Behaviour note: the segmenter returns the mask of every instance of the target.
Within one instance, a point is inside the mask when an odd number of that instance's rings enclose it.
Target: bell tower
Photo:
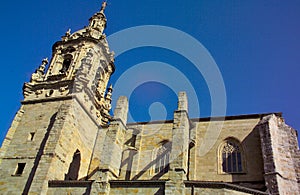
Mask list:
[[[101,125],[106,125],[110,118],[109,113],[110,109],[112,86],[107,89],[108,81],[115,68],[114,65],[113,53],[109,51],[108,43],[107,43],[105,35],[103,32],[106,26],[107,21],[104,12],[106,6],[106,2],[104,2],[100,11],[93,15],[90,19],[89,26],[86,27],[72,34],[70,29],[66,32],[61,41],[56,42],[53,46],[52,58],[46,72],[45,70],[48,63],[48,59],[44,59],[41,64],[33,74],[32,74],[30,82],[24,84],[23,90],[24,98],[24,102],[31,102],[58,99],[69,96],[73,96],[78,99],[82,96],[82,92],[84,91],[85,101],[87,97],[93,105],[89,105],[89,109],[95,110],[93,113]],[[84,105],[88,108],[86,104]]]
[[[83,180],[88,174],[98,131],[106,127],[112,118],[110,114],[112,90],[112,85],[108,86],[109,79],[114,70],[114,54],[109,49],[105,34],[103,34],[107,21],[104,12],[107,3],[104,2],[100,10],[91,17],[88,26],[73,33],[69,29],[61,39],[53,45],[51,59],[44,59],[32,75],[29,82],[24,83],[23,90],[24,99],[21,106],[14,119],[1,148],[0,183],[0,191],[10,194],[47,194],[49,180]]]

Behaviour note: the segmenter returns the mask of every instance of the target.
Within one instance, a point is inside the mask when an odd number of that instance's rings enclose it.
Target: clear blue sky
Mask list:
[[[227,115],[234,115],[273,112],[282,112],[287,123],[296,129],[300,129],[299,113],[300,101],[299,83],[300,45],[300,0],[283,1],[271,0],[260,1],[256,0],[249,1],[203,0],[166,0],[162,1],[154,0],[137,0],[123,1],[109,0],[106,12],[108,23],[105,33],[109,35],[126,28],[139,25],[162,25],[176,28],[189,34],[195,38],[206,47],[216,62],[222,74],[226,88],[227,100]],[[70,27],[73,32],[88,24],[88,20],[101,6],[101,0],[58,0],[44,1],[32,0],[30,1],[4,1],[0,7],[1,21],[1,46],[0,51],[1,63],[0,80],[2,84],[0,100],[1,115],[0,122],[0,141],[1,143],[22,100],[22,83],[29,81],[31,74],[40,63],[42,58],[51,56],[51,47],[65,32]],[[210,95],[204,79],[193,71],[192,65],[183,57],[171,51],[154,48],[140,48],[125,53],[116,59],[116,72],[112,78],[112,84],[125,71],[134,65],[146,61],[158,61],[165,62],[179,69],[190,78],[193,85],[197,90],[197,95],[200,101],[201,117],[210,116]],[[166,84],[154,82],[150,82],[135,88],[129,101],[134,121],[146,121],[151,119],[148,113],[149,105],[158,101],[166,106],[167,118],[171,118],[177,102],[176,95]],[[118,97],[113,96],[114,103]]]

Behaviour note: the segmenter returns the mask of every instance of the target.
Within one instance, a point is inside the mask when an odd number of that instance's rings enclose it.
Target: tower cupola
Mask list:
[[[106,27],[107,20],[105,15],[104,12],[107,5],[107,3],[105,0],[102,4],[102,6],[99,12],[95,13],[89,20],[90,24],[89,22],[89,27],[87,27],[91,30],[95,30],[98,31],[102,34],[104,30]]]
[[[106,27],[107,21],[106,17],[104,13],[107,3],[105,0],[102,4],[100,11],[96,12],[89,20],[89,24],[88,26],[73,33],[72,34],[70,29],[69,29],[62,38],[62,41],[65,42],[72,40],[76,40],[83,37],[88,37],[100,40],[105,38],[105,36],[103,33]]]

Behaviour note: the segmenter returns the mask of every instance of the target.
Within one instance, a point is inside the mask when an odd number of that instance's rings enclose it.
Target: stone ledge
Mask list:
[[[90,187],[93,182],[94,181],[73,181],[57,180],[51,180],[49,181],[48,182],[48,186],[51,187]]]
[[[185,186],[188,187],[208,188],[212,188],[219,189],[224,188],[247,193],[259,195],[268,195],[268,193],[252,189],[248,188],[233,184],[222,182],[214,182],[196,181],[184,181]]]
[[[22,105],[27,104],[32,104],[46,102],[56,101],[63,100],[68,100],[73,98],[73,96],[69,95],[67,96],[52,97],[40,99],[26,100],[21,101],[21,103]]]
[[[27,159],[34,159],[37,157],[33,156],[22,157],[20,156],[16,156],[14,157],[4,157],[1,159],[6,160],[12,160]]]
[[[156,187],[164,187],[167,180],[110,180],[110,185],[112,188],[123,187]]]

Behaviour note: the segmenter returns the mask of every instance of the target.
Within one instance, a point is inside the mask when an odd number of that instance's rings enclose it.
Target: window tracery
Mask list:
[[[170,149],[171,143],[169,142],[166,143],[161,146],[161,147],[156,150],[155,163],[154,172],[155,174],[162,173],[160,174],[167,173],[169,169],[169,165],[170,155],[171,147]]]
[[[229,139],[225,141],[221,148],[221,168],[223,173],[239,173],[243,172],[243,158],[242,149],[238,141],[237,140]]]

